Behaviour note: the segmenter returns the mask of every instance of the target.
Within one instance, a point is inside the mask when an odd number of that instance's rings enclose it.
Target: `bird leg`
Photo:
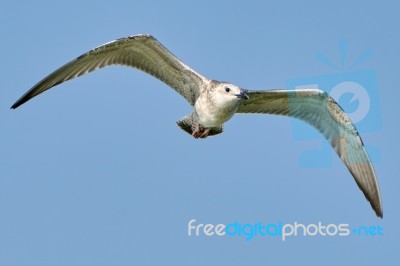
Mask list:
[[[197,139],[198,138],[206,138],[209,134],[210,130],[209,128],[205,128],[203,127],[199,124],[195,125],[194,125],[193,129],[192,136]]]

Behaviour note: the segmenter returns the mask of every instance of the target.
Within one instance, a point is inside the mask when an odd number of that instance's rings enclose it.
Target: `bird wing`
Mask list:
[[[207,79],[197,73],[179,60],[159,42],[153,37],[149,35],[136,35],[119,39],[102,45],[80,56],[56,70],[39,82],[18,100],[14,104],[11,108],[15,109],[32,98],[49,89],[63,82],[107,66],[114,65],[123,65],[133,67],[141,70],[159,79],[176,90],[180,94],[193,106],[200,92],[201,84]]]
[[[248,91],[249,99],[240,103],[237,113],[259,113],[283,115],[297,118],[306,122],[320,131],[331,144],[354,178],[357,184],[362,191],[379,218],[383,215],[382,210],[380,192],[376,176],[373,167],[357,130],[349,118],[339,105],[325,92],[315,89],[305,89],[301,90],[290,90]]]

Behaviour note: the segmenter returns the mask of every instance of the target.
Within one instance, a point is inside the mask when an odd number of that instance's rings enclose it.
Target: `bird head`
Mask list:
[[[217,85],[214,95],[214,100],[220,104],[224,105],[226,104],[230,105],[231,104],[238,104],[240,100],[246,100],[249,98],[246,91],[233,84],[223,82]]]

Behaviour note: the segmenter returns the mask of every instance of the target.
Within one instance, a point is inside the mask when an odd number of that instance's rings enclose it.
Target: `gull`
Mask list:
[[[122,38],[101,45],[85,53],[54,71],[35,85],[13,104],[11,108],[16,108],[45,91],[64,82],[104,67],[114,65],[122,65],[139,69],[157,78],[174,89],[189,102],[193,109],[192,113],[177,121],[179,127],[196,138],[204,138],[222,133],[224,123],[230,119],[235,113],[257,113],[289,116],[302,120],[320,131],[331,145],[346,166],[378,217],[383,217],[380,192],[375,172],[358,131],[347,115],[334,99],[327,92],[317,89],[281,90],[245,90],[233,84],[209,79],[198,73],[182,62],[151,35],[141,34]]]

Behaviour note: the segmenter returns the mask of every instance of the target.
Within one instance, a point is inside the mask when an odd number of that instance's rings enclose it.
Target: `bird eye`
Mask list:
[[[226,92],[230,92],[230,88],[228,87],[226,87],[225,90]]]

